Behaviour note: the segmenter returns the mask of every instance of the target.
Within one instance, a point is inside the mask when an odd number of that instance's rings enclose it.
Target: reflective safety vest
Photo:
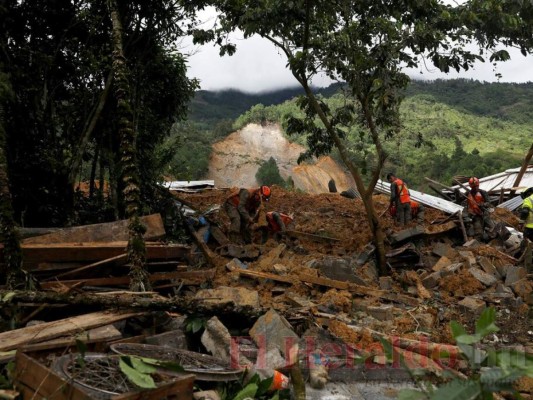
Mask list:
[[[523,201],[522,208],[528,209],[529,211],[527,218],[524,225],[526,228],[533,229],[533,195],[532,195],[528,197]]]
[[[468,212],[472,214],[481,215],[484,213],[481,209],[480,205],[484,204],[484,199],[482,193],[479,191],[477,191],[474,196],[471,191],[467,197],[468,208]]]
[[[269,229],[273,232],[278,232],[281,230],[281,226],[279,226],[274,217],[274,212],[269,212],[266,214],[266,218],[269,225]],[[293,218],[286,214],[280,213],[278,213],[278,214],[285,225],[286,226],[292,222],[293,222]]]
[[[393,182],[396,184],[397,190],[397,194],[399,198],[399,202],[402,204],[410,202],[410,198],[409,191],[406,184],[400,179],[398,178]]]
[[[260,189],[259,188],[255,189],[241,189],[243,190],[247,190],[249,194],[248,199],[245,205],[245,207],[249,214],[255,214],[255,213],[261,204],[261,198]],[[236,207],[238,207],[240,203],[240,189],[239,191],[229,196],[226,201]]]

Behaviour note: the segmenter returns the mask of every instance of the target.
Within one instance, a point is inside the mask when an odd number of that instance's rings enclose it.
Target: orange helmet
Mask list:
[[[469,186],[473,188],[474,187],[479,187],[479,179],[476,177],[471,177],[469,180]]]
[[[271,194],[271,190],[268,186],[264,185],[265,186],[261,186],[260,191],[262,196],[265,201],[269,201]]]

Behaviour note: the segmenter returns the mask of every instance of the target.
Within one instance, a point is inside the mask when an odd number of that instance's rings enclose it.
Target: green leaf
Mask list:
[[[192,322],[192,332],[195,333],[199,331],[199,330],[203,328],[203,322],[202,320],[198,318],[199,319],[194,319]]]
[[[273,376],[262,380],[260,380],[258,384],[257,397],[261,396],[267,393],[272,385],[274,378]]]
[[[129,381],[141,388],[155,388],[156,386],[151,376],[140,372],[133,368],[128,365],[124,359],[126,357],[120,357],[119,364],[121,371],[125,374]]]
[[[390,341],[380,337],[381,338],[379,338],[384,350],[384,353],[387,359],[387,362],[391,363],[393,360],[393,347]]]
[[[442,386],[431,396],[431,400],[469,400],[474,399],[481,394],[481,387],[478,381],[471,380],[454,380],[449,383]]]
[[[146,363],[140,358],[136,357],[131,357],[130,355],[130,360],[133,368],[142,373],[148,374],[153,373],[157,370],[155,367]]]
[[[428,397],[426,394],[420,391],[412,389],[402,389],[399,393],[398,397],[396,398],[399,400],[412,400],[427,399]]]
[[[9,292],[3,296],[2,301],[2,302],[6,303],[10,301],[15,295],[17,293],[13,292]]]
[[[253,384],[249,384],[240,391],[232,400],[243,400],[246,398],[255,398],[256,393],[258,389],[258,385],[251,383]]]
[[[483,337],[491,333],[499,331],[499,328],[495,325],[496,313],[495,309],[493,307],[489,307],[484,310],[479,318],[476,322],[475,333]]]

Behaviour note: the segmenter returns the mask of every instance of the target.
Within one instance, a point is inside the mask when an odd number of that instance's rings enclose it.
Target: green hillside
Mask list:
[[[403,126],[402,133],[384,143],[389,154],[386,170],[393,170],[409,181],[412,186],[425,189],[425,175],[449,185],[454,174],[486,176],[508,168],[519,166],[531,142],[533,127],[533,84],[482,83],[477,81],[459,79],[455,80],[439,80],[431,82],[413,81],[406,92],[406,96],[401,109]],[[250,95],[236,91],[212,92],[202,91],[197,94],[191,108],[193,112],[190,119],[197,128],[194,135],[187,135],[189,141],[202,141],[204,147],[230,132],[232,127],[237,129],[250,122],[273,121],[283,123],[287,115],[300,115],[293,97],[301,94],[300,89],[287,89],[282,91]],[[348,132],[352,157],[361,167],[371,166],[373,161],[371,145],[356,130]],[[332,108],[342,105],[338,84],[321,90],[322,94]],[[291,137],[290,139],[306,145],[306,137]],[[207,170],[193,171],[188,172],[199,178]],[[223,131],[217,125],[222,119],[226,120]],[[181,165],[186,165],[188,159],[181,154]],[[185,147],[197,148],[190,143]],[[193,158],[198,164],[198,155]],[[185,148],[179,153],[188,152]]]

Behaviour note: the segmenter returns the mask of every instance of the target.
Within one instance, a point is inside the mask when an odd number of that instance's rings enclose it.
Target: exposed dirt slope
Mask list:
[[[265,125],[249,124],[243,129],[233,133],[223,140],[215,144],[211,155],[208,175],[209,179],[214,179],[216,187],[250,187],[258,185],[255,176],[261,163],[268,160],[272,157],[276,160],[281,176],[285,179],[292,177],[296,188],[311,193],[321,193],[328,192],[328,181],[333,178],[339,191],[354,187],[353,180],[331,157],[321,157],[315,165],[307,164],[297,165],[296,161],[300,153],[305,150],[302,146],[290,142],[283,136],[279,125]]]

